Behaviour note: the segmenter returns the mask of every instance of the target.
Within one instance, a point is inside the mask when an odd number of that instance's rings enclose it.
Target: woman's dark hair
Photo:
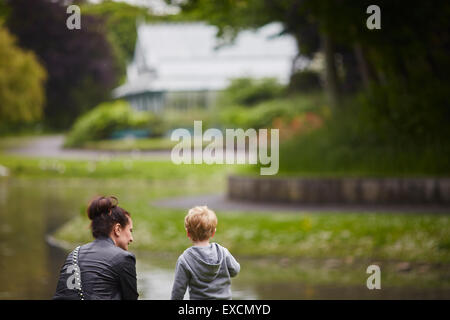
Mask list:
[[[118,223],[124,228],[129,222],[129,218],[130,214],[122,208],[117,206],[119,200],[113,196],[108,197],[100,196],[93,199],[90,203],[88,207],[87,212],[88,216],[91,221],[91,227],[92,233],[94,238],[103,237],[109,237],[110,234],[114,225]]]

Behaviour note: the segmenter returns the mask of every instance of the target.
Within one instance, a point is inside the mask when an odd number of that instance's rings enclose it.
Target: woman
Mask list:
[[[129,243],[133,241],[132,232],[133,224],[129,213],[117,205],[119,201],[114,197],[105,197],[101,196],[91,201],[87,210],[88,217],[91,221],[91,229],[95,241],[78,247],[70,253],[61,269],[60,275],[55,294],[53,299],[75,299],[80,300],[95,299],[134,300],[138,298],[135,261],[135,256],[127,251]]]

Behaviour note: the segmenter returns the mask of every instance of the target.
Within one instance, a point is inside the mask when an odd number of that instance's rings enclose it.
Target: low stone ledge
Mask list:
[[[317,204],[421,204],[450,205],[450,178],[299,178],[279,177],[275,178],[242,176],[232,176],[228,176],[228,190],[227,194],[230,199],[274,202]]]

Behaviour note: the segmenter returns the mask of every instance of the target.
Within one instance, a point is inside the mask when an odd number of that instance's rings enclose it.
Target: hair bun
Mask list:
[[[103,214],[108,214],[112,208],[116,207],[118,204],[118,200],[117,198],[113,196],[107,197],[103,196],[99,196],[99,197],[94,198],[90,203],[87,210],[88,217],[92,220],[99,216]]]

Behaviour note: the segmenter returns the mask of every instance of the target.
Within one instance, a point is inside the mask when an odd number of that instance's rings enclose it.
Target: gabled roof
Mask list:
[[[255,31],[244,31],[240,33],[232,44],[224,46],[218,48],[217,28],[203,23],[163,23],[161,24],[147,24],[138,26],[138,35],[134,59],[127,68],[127,84],[115,90],[115,96],[123,96],[144,91],[164,91],[221,90],[229,84],[230,79],[240,77],[252,77],[256,78],[271,77],[277,78],[281,83],[287,83],[292,65],[292,61],[298,52],[296,42],[292,36],[286,35],[278,36],[282,30],[282,25],[277,23],[267,25]]]

